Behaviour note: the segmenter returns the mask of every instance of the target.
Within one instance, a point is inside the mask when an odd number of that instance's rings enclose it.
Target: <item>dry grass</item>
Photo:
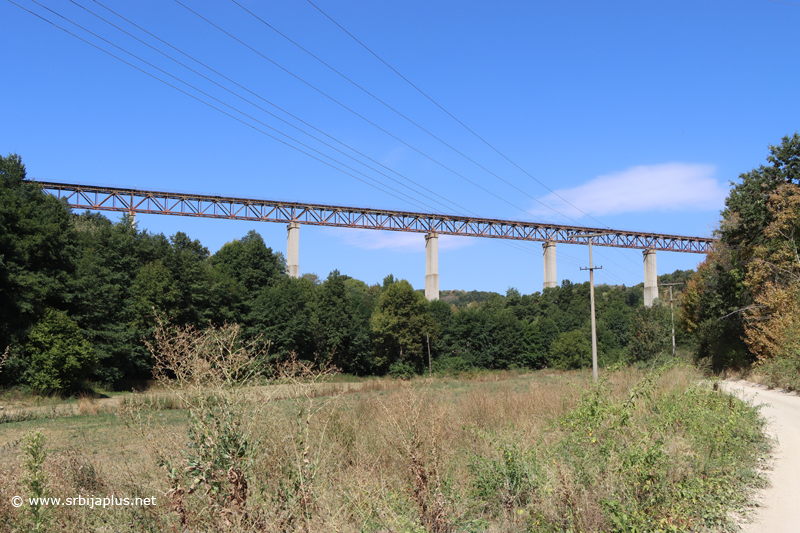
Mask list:
[[[705,459],[707,480],[714,473],[696,436],[688,432],[689,418],[677,425],[670,417],[649,422],[654,404],[677,410],[671,398],[696,390],[697,374],[688,368],[674,366],[647,383],[648,373],[631,369],[606,375],[603,389],[594,389],[589,372],[486,373],[463,380],[452,378],[323,383],[313,373],[267,386],[244,386],[232,402],[221,404],[233,413],[225,414],[197,403],[199,398],[221,389],[200,387],[191,394],[175,390],[127,397],[120,404],[123,418],[105,413],[89,398],[77,401],[85,416],[4,424],[0,452],[0,521],[12,530],[26,530],[21,512],[8,506],[8,495],[21,493],[18,439],[37,426],[47,436],[50,453],[46,465],[52,494],[65,497],[84,493],[157,496],[157,507],[95,510],[57,508],[51,513],[52,524],[62,531],[359,531],[607,531],[625,528],[614,523],[613,501],[621,502],[620,515],[671,522],[680,530],[708,524],[688,523],[683,508],[664,509],[653,499],[648,483],[706,491],[706,485],[688,485]],[[221,461],[216,468],[195,466],[201,441],[191,435],[192,427],[217,440],[246,434],[247,446],[241,458],[229,463],[207,450],[206,461]],[[235,434],[213,425],[213,416],[248,425]],[[186,418],[189,412],[210,414],[200,425]],[[636,478],[635,471],[648,463],[658,466]],[[733,440],[730,436],[709,433],[709,438]],[[715,401],[713,396],[702,396],[699,403]],[[206,481],[192,482],[191,477],[205,475]]]

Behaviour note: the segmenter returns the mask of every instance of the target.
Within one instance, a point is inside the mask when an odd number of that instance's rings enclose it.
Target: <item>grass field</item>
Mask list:
[[[653,373],[630,369],[605,374],[597,386],[584,372],[486,373],[465,378],[367,381],[357,384],[290,380],[281,386],[228,388],[213,384],[98,400],[69,401],[69,414],[56,403],[44,406],[57,416],[0,424],[0,529],[11,531],[393,531],[397,532],[496,531],[723,531],[733,528],[729,512],[746,505],[748,490],[762,483],[755,468],[768,447],[755,409],[714,389],[691,368],[674,365]],[[34,512],[28,504],[13,508],[10,497],[36,494],[57,497],[155,497],[155,506],[46,506]],[[38,429],[43,437],[46,456],[37,467],[31,434]],[[9,406],[18,413],[42,406]]]

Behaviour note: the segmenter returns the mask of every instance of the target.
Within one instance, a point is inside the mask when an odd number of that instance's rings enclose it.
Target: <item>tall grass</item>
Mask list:
[[[127,420],[141,429],[151,457],[144,473],[99,464],[75,451],[48,459],[44,466],[52,479],[49,494],[69,496],[78,490],[121,494],[154,491],[160,495],[158,506],[144,509],[113,509],[92,513],[78,509],[51,508],[48,523],[62,531],[108,530],[139,531],[429,531],[586,531],[723,531],[730,527],[729,510],[745,504],[746,489],[761,483],[753,467],[767,446],[756,409],[703,383],[696,370],[675,364],[653,372],[625,369],[608,374],[595,386],[588,374],[544,372],[472,379],[419,379],[393,386],[368,385],[360,391],[323,397],[317,393],[327,374],[302,363],[291,371],[284,367],[280,399],[258,386],[222,387],[205,382],[175,389],[187,414],[186,426],[160,424],[153,404],[131,402]],[[0,504],[0,522],[24,531],[23,512]],[[0,492],[20,490],[21,470],[19,466],[0,482]]]

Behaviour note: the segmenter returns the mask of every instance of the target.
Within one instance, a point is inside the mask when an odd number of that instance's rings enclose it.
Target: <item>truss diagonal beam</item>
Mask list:
[[[296,222],[301,224],[424,233],[435,232],[441,235],[451,235],[576,244],[588,244],[585,235],[594,234],[593,245],[610,247],[694,253],[706,253],[715,239],[704,237],[696,237],[517,221],[351,207],[178,193],[36,181],[44,191],[64,201],[72,208],[146,214],[160,214],[283,223]]]

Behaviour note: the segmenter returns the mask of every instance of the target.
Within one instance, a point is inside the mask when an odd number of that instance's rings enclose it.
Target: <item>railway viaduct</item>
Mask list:
[[[287,223],[287,274],[299,278],[300,225],[313,225],[422,233],[425,239],[426,260],[425,295],[430,301],[439,298],[438,239],[439,235],[452,235],[542,242],[544,257],[544,288],[557,286],[556,244],[592,244],[598,246],[641,249],[643,256],[645,305],[650,306],[658,296],[656,258],[656,251],[664,251],[705,254],[715,239],[704,237],[695,237],[565,225],[378,209],[181,193],[88,185],[35,181],[44,191],[60,199],[72,208],[122,212],[134,216],[139,213]]]

